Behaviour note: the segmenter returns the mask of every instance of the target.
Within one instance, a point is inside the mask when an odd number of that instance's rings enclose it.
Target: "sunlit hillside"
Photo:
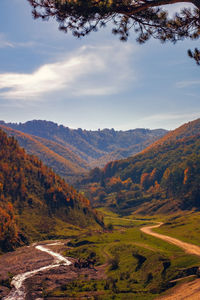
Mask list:
[[[83,180],[76,185],[83,189],[92,201],[94,205],[104,205],[122,213],[136,212],[145,213],[156,213],[182,210],[189,209],[200,209],[199,199],[200,195],[200,136],[199,131],[200,123],[200,119],[184,125],[162,138],[150,147],[146,149],[139,154],[124,160],[120,160],[109,163],[102,169],[96,168],[90,171],[89,175]]]

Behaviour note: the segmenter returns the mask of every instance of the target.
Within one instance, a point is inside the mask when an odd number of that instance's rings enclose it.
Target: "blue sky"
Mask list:
[[[185,41],[175,44],[162,44],[158,41],[152,40],[143,45],[138,45],[135,41],[133,32],[128,42],[124,43],[120,42],[117,37],[112,35],[109,27],[82,39],[77,39],[68,34],[60,32],[55,21],[44,22],[32,19],[31,8],[26,0],[0,0],[0,119],[11,122],[22,122],[34,119],[46,119],[73,128],[81,127],[86,129],[111,128],[125,130],[140,127],[174,129],[183,123],[200,117],[200,69],[187,55],[187,49],[198,46],[198,42]]]

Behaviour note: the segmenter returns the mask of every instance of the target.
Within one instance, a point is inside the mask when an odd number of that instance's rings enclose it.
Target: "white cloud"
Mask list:
[[[0,33],[0,48],[8,48],[6,47],[14,48],[14,44],[6,39],[5,35],[2,33]]]
[[[110,86],[112,87],[106,87],[94,88],[96,87],[92,88],[93,87],[86,89],[88,88],[78,90],[74,93],[78,96],[78,95],[87,96],[87,95],[94,96],[99,96],[115,94],[118,91],[116,87],[114,86]]]
[[[200,80],[189,80],[187,81],[181,81],[176,83],[176,86],[179,88],[183,88],[196,85],[200,85]]]
[[[198,118],[200,115],[200,113],[185,113],[175,114],[168,113],[164,114],[157,114],[148,116],[144,118],[141,119],[144,120],[150,120],[148,121],[153,120],[157,121],[166,120],[180,120],[190,118]]]
[[[87,95],[99,95],[114,94],[127,87],[128,83],[135,78],[130,66],[130,61],[134,51],[133,46],[129,44],[119,44],[117,43],[111,46],[102,46],[98,47],[92,46],[84,46],[71,55],[68,55],[60,61],[53,63],[43,65],[33,72],[29,74],[25,73],[6,73],[0,74],[0,96],[7,99],[36,99],[48,97],[50,93],[59,92],[70,94],[74,96]]]
[[[17,47],[25,48],[29,48],[37,45],[36,44],[36,43],[32,41],[21,42],[17,42],[9,41],[5,35],[6,34],[0,33],[0,48],[19,48]]]
[[[189,121],[196,120],[194,119],[200,118],[200,110],[199,112],[193,113],[169,113],[163,113],[146,116],[147,117],[142,118],[137,122],[139,127],[145,127],[143,126],[149,127],[149,124],[151,124],[151,128],[163,128],[172,129],[176,128],[185,123]]]

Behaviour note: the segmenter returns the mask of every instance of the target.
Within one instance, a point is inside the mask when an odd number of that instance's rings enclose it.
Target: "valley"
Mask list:
[[[61,129],[67,131],[54,124],[37,121],[19,125],[26,131],[29,126],[29,132],[21,132],[17,129],[9,128],[2,124],[0,134],[1,151],[0,162],[0,252],[0,297],[6,300],[65,299],[123,299],[138,300],[165,299],[178,295],[182,300],[181,287],[186,295],[198,295],[198,281],[200,262],[199,195],[200,145],[199,138],[200,118],[168,133],[140,152],[130,157],[109,162],[102,169],[98,166],[88,171],[81,157],[75,158],[72,148],[58,144]],[[22,144],[39,153],[49,161],[59,156],[60,166],[67,164],[67,158],[71,163],[72,169],[67,171],[69,176],[73,175],[76,180],[73,187],[36,157],[25,152],[13,137],[17,135]],[[77,131],[70,133],[74,144],[78,134],[90,136],[88,132]],[[30,132],[36,134],[38,124],[44,127],[41,136],[30,135]],[[77,164],[82,165],[84,173],[74,172]],[[90,143],[90,150],[94,152],[94,147]],[[52,126],[58,133],[52,133]],[[81,144],[82,152],[86,142]],[[60,158],[65,153],[65,161]],[[9,138],[3,130],[7,131]],[[46,130],[49,125],[50,131]]]
[[[147,148],[134,156],[124,159],[113,161],[105,165],[103,169],[97,168],[92,170],[81,180],[76,183],[76,187],[85,193],[94,207],[104,206],[122,215],[128,215],[133,212],[137,214],[166,214],[178,211],[198,210],[200,206],[199,198],[200,196],[199,178],[200,174],[200,136],[199,132],[200,126],[200,119],[183,125],[175,130],[170,132]]]
[[[125,131],[116,131],[113,129],[106,129],[95,131],[79,129],[73,129],[51,122],[39,120],[34,120],[24,123],[5,123],[4,121],[0,121],[0,127],[10,136],[14,136],[22,147],[30,154],[38,156],[46,165],[50,167],[58,174],[62,177],[69,183],[75,183],[79,177],[79,179],[83,178],[87,171],[97,166],[102,167],[108,162],[114,160],[128,157],[137,153],[167,133],[167,130],[161,129],[152,130],[142,128]]]
[[[160,299],[173,299],[177,293],[180,299],[187,295],[186,291],[190,286],[190,294],[198,293],[199,278],[195,280],[200,260],[200,248],[165,235],[156,234],[152,229],[162,225],[162,224],[146,226],[156,221],[143,218],[122,218],[110,215],[108,211],[108,215],[104,217],[106,223],[113,219],[113,229],[109,232],[101,232],[91,235],[86,231],[74,239],[57,241],[45,241],[21,248],[14,252],[0,256],[1,276],[1,297],[6,300],[19,299],[33,300],[37,298],[48,299],[70,299],[74,297],[84,298],[87,294],[91,300],[94,296],[98,299],[120,299],[155,299],[160,292],[167,292],[166,296],[157,297]],[[92,252],[96,260],[95,267],[77,268],[75,262],[86,259]],[[145,270],[151,263],[151,272],[146,274]],[[192,247],[196,247],[197,252],[192,251]],[[180,248],[187,252],[186,256]],[[10,293],[8,287],[13,287]],[[168,244],[170,243],[177,245],[178,247]],[[134,290],[129,287],[134,285]],[[163,242],[158,239],[167,240]],[[64,257],[56,253],[61,253]]]
[[[0,0],[0,300],[200,300],[200,96],[200,49],[197,42],[200,37],[200,0]]]

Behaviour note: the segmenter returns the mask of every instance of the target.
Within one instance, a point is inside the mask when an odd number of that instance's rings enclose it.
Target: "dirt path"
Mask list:
[[[160,227],[163,223],[160,223],[156,225],[142,227],[140,230],[145,233],[153,236],[168,242],[176,245],[184,250],[185,250],[185,252],[189,254],[193,254],[199,256],[200,256],[200,247],[189,243],[183,242],[175,238],[165,235],[158,233],[152,231],[152,229]]]
[[[171,291],[171,295],[168,295],[157,298],[157,300],[200,300],[200,279],[196,279],[196,280],[181,285],[172,289]],[[175,238],[158,233],[152,231],[152,229],[160,227],[163,223],[159,223],[159,224],[151,226],[146,226],[141,228],[140,230],[145,233],[161,239],[170,243],[174,244],[183,249],[186,253],[195,255],[200,256],[200,247],[195,245],[184,242],[181,241]]]
[[[194,280],[194,281],[182,284],[179,286],[172,289],[174,290],[171,290],[171,295],[165,296],[160,297],[154,300],[200,300],[200,279],[198,279]]]

